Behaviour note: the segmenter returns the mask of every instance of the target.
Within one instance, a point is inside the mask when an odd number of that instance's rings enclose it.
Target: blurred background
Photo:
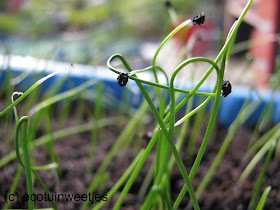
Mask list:
[[[141,0],[137,1],[123,0],[55,0],[51,1],[41,0],[1,0],[0,5],[0,54],[27,56],[71,63],[85,64],[94,66],[99,65],[106,65],[107,58],[115,53],[121,53],[131,62],[133,67],[140,68],[151,64],[153,54],[164,37],[178,24],[203,12],[206,16],[206,23],[201,26],[195,26],[180,33],[175,38],[167,47],[167,51],[161,60],[163,66],[170,66],[175,67],[178,62],[179,48],[186,46],[192,39],[191,54],[195,56],[203,56],[215,58],[224,43],[225,37],[234,21],[239,16],[247,1],[243,0],[228,1],[210,0],[181,0],[168,2],[161,0]],[[274,76],[278,67],[279,47],[279,0],[255,0],[253,5],[240,28],[233,51],[233,58],[230,62],[230,70],[226,74],[233,82],[261,87],[270,87],[272,75]],[[242,80],[239,78],[242,73]]]

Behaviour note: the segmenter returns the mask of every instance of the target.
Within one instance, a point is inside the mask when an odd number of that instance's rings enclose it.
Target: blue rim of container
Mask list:
[[[47,61],[29,57],[15,56],[0,56],[0,65],[1,69],[0,74],[0,84],[3,84],[7,75],[7,69],[9,69],[13,79],[24,73],[29,74],[17,85],[24,91],[28,89],[33,84],[38,80],[38,75],[43,76],[56,71],[62,72],[56,75],[42,84],[42,89],[43,91],[47,89],[67,74],[67,78],[61,89],[62,92],[68,89],[70,84],[76,86],[81,84],[89,80],[95,79],[102,82],[105,86],[105,88],[110,89],[110,94],[114,94],[114,97],[121,99],[123,92],[128,87],[120,87],[116,81],[117,75],[109,70],[106,66],[97,66],[95,67],[87,65],[75,64],[70,64],[65,62]],[[246,121],[244,124],[249,125],[253,125],[257,123],[267,105],[273,100],[273,110],[270,117],[272,123],[280,123],[280,93],[267,90],[260,93],[250,91],[250,88],[245,86],[234,86],[232,89],[232,93],[226,97],[222,97],[220,104],[218,115],[218,119],[223,125],[228,126],[235,120],[245,100],[249,97],[251,101],[260,101],[259,105]],[[142,92],[138,91],[134,91],[130,94],[131,100],[130,98],[131,105],[136,106],[140,103],[139,96]],[[198,91],[210,92],[211,88],[205,84]],[[129,87],[136,87],[136,82],[129,80]],[[152,74],[146,73],[143,75],[147,78],[152,78]],[[186,89],[191,88],[186,85]],[[139,100],[134,100],[136,98]]]

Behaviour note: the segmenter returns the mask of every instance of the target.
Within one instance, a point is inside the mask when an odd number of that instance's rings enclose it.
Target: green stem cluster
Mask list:
[[[142,209],[148,209],[156,206],[161,206],[169,207],[171,204],[168,194],[162,194],[168,187],[168,177],[172,167],[168,167],[168,161],[170,149],[182,175],[185,184],[173,205],[173,209],[178,209],[182,199],[188,190],[194,209],[200,209],[191,182],[199,166],[212,132],[218,111],[222,89],[223,80],[226,63],[229,57],[239,27],[246,13],[254,0],[249,0],[238,20],[233,25],[231,29],[224,45],[220,52],[214,61],[206,58],[199,57],[195,58],[191,58],[181,63],[174,71],[169,81],[164,70],[160,67],[156,65],[156,59],[164,44],[180,30],[191,22],[191,20],[186,20],[171,32],[160,45],[155,54],[153,59],[152,66],[138,70],[133,70],[121,54],[115,54],[108,59],[107,65],[109,69],[118,74],[122,73],[110,64],[118,57],[128,72],[129,79],[134,80],[140,89],[145,99],[153,113],[157,121],[158,125],[152,138],[140,158],[138,163],[127,182],[114,208],[119,209],[125,196],[128,192],[150,153],[156,142],[158,142],[155,176],[153,187],[150,190],[143,205]],[[198,112],[210,102],[212,98],[215,98],[208,126],[198,153],[189,175],[186,170],[178,150],[173,141],[175,127],[187,120],[193,115]],[[209,68],[192,90],[186,90],[174,87],[175,78],[182,69],[189,64],[195,62],[205,62],[211,65]],[[176,122],[175,115],[194,95],[206,96],[207,98],[198,106]],[[198,92],[198,90],[215,68],[217,76],[216,83],[211,93],[203,92]],[[159,105],[159,111],[143,85],[144,84],[154,86],[157,92]],[[136,75],[143,72],[152,70],[155,80],[154,82],[140,79]],[[167,90],[170,95],[170,102],[169,107],[162,98],[161,89]],[[160,84],[157,75],[157,70],[160,70],[165,76],[167,80],[167,85]],[[176,106],[175,92],[188,93]],[[165,195],[166,201],[158,202],[159,198],[163,198]],[[167,142],[168,147],[165,147],[162,141]],[[222,60],[220,67],[217,64]]]

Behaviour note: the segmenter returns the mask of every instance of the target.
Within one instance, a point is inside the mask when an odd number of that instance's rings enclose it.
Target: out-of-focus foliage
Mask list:
[[[19,24],[19,19],[18,17],[8,13],[0,13],[0,30],[3,31],[7,32],[8,33],[13,33],[17,31]]]
[[[87,30],[95,29],[101,25],[107,24],[109,26],[114,25],[118,27],[117,33],[121,32],[130,34],[135,36],[136,34],[148,36],[154,33],[162,33],[163,26],[169,24],[169,18],[167,10],[164,5],[165,1],[159,0],[140,0],[138,1],[124,0],[54,0],[50,1],[44,0],[27,0],[22,6],[18,12],[14,14],[8,14],[5,10],[8,4],[7,1],[1,1],[0,8],[2,11],[0,17],[0,25],[2,33],[15,33],[28,34],[32,33],[36,35],[49,35],[58,31],[73,30]],[[188,14],[193,15],[192,11],[201,0],[181,0],[177,1],[170,1],[180,16],[188,16]]]
[[[7,0],[6,1],[0,0],[0,35],[2,44],[8,47],[11,53],[21,55],[28,55],[46,58],[50,55],[57,60],[90,64],[97,64],[108,58],[117,47],[119,52],[123,52],[133,55],[138,47],[137,40],[158,40],[170,32],[171,27],[170,22],[170,17],[164,0],[138,0],[138,1],[126,0],[24,0],[21,6],[11,12],[11,1]],[[173,0],[171,2],[181,20],[196,15],[194,8],[201,8],[197,5],[201,0],[190,0],[186,1],[182,0],[177,1]]]
[[[272,74],[270,81],[271,87],[274,91],[274,89],[279,89],[280,85],[280,65],[279,56],[277,56],[275,60],[275,69],[274,67],[275,71],[274,74]]]

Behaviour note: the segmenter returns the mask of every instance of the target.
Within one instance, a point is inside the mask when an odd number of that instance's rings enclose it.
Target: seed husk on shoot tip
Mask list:
[[[198,24],[199,25],[203,24],[205,21],[205,15],[203,11],[202,13],[198,15],[191,19],[193,24],[194,25]]]
[[[168,9],[173,7],[170,1],[166,1],[164,4]]]
[[[126,85],[128,81],[128,73],[122,73],[118,76],[117,81],[117,83],[122,87]]]
[[[231,93],[231,91],[232,87],[231,84],[228,80],[224,80],[223,82],[222,89],[222,96],[226,97],[227,96]]]

